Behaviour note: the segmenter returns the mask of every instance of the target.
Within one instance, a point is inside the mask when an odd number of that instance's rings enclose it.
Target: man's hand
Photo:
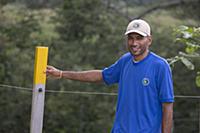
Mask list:
[[[47,66],[46,73],[47,79],[49,77],[56,78],[59,79],[57,78],[62,78],[62,71],[52,66]]]

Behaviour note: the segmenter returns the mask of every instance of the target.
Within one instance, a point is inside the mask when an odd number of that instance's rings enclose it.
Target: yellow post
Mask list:
[[[30,132],[31,133],[42,133],[43,121],[44,107],[45,91],[46,75],[44,72],[46,71],[48,54],[48,48],[46,47],[36,47],[35,58],[34,74],[33,85],[32,105],[31,121]]]
[[[47,65],[48,49],[47,47],[36,47],[35,58],[34,74],[34,84],[45,84],[46,82],[46,74],[45,76],[44,72],[46,69]]]

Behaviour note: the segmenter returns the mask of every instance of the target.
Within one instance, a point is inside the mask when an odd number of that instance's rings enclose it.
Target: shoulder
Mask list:
[[[166,59],[152,52],[151,51],[152,58],[152,62],[155,66],[157,68],[169,68],[170,70],[170,66]]]
[[[127,53],[126,53],[119,58],[119,60],[123,60],[124,61],[128,60],[132,58],[132,56],[129,52]]]
[[[158,65],[169,65],[169,64],[166,59],[152,52],[151,51],[152,58],[152,62]]]
[[[125,64],[131,59],[132,59],[132,55],[130,53],[126,53],[122,55],[115,63],[115,64],[119,64],[123,66]]]

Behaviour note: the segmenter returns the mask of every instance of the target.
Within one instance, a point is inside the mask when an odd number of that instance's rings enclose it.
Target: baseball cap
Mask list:
[[[141,19],[134,19],[136,20],[132,20],[128,25],[126,30],[125,35],[129,35],[127,34],[132,33],[134,32],[139,34],[143,36],[150,36],[151,34],[151,30],[149,24],[145,21]]]

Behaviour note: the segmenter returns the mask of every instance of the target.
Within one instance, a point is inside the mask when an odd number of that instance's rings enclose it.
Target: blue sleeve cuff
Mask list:
[[[106,81],[104,71],[103,69],[102,74],[103,80],[106,85],[108,85],[110,84]]]
[[[166,103],[164,102],[169,103],[173,103],[174,102],[174,98],[170,98],[172,99],[161,99],[161,103]]]

